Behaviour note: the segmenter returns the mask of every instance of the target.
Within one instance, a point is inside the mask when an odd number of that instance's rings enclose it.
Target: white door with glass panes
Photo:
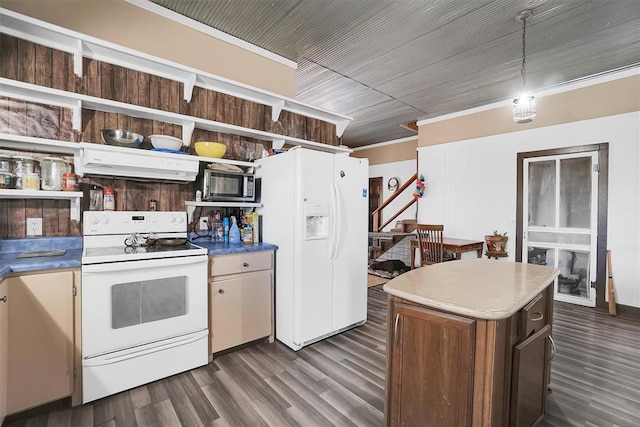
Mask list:
[[[592,285],[596,279],[597,206],[598,152],[587,152],[543,157],[529,158],[524,160],[523,235],[523,262],[545,265],[557,268],[561,271],[555,282],[555,300],[594,307],[596,298],[596,289]]]

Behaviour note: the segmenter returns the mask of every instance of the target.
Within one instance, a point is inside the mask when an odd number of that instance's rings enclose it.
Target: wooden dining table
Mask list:
[[[460,260],[462,253],[476,251],[477,253],[477,258],[482,258],[482,254],[484,243],[484,241],[468,240],[443,237],[443,250],[447,252],[454,253],[456,260]],[[411,268],[414,268],[415,262],[415,251],[419,246],[417,239],[412,239],[411,242],[410,256]]]

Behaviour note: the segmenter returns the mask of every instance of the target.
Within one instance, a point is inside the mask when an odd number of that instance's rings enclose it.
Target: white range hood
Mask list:
[[[80,176],[91,175],[119,177],[125,177],[133,179],[146,180],[175,181],[187,182],[194,181],[198,173],[199,167],[199,161],[197,156],[158,152],[146,150],[89,143],[80,143],[81,148],[75,159],[75,173]]]

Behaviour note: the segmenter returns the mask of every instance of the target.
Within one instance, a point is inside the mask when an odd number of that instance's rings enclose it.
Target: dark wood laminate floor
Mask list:
[[[366,426],[381,426],[383,419],[385,352],[386,298],[381,286],[369,288],[368,321],[365,325],[294,352],[277,342],[272,344],[260,343],[218,357],[209,365],[75,408],[64,408],[12,422],[9,426],[102,426],[106,427],[135,426]],[[593,310],[561,303],[555,303],[554,333],[557,349],[552,372],[552,393],[549,397],[545,426],[640,426],[640,322],[622,318],[613,318]]]

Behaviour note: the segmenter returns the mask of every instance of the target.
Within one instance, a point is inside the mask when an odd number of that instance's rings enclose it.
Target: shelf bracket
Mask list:
[[[189,122],[187,123],[182,125],[182,135],[183,143],[185,146],[189,146],[191,142],[193,131],[194,133],[195,126],[195,122]]]
[[[346,128],[350,121],[351,120],[346,119],[341,121],[336,122],[336,135],[338,138],[342,136]]]
[[[195,205],[188,205],[186,206],[187,218],[187,223],[191,223],[193,220],[193,215],[195,211],[196,207]]]
[[[72,126],[73,130],[80,132],[82,131],[82,101],[78,100],[77,100],[71,109],[72,109]]]
[[[83,50],[84,46],[82,40],[79,39],[74,41],[77,43],[73,52],[73,66],[74,74],[79,77],[82,77],[83,73]]]
[[[196,74],[192,74],[183,82],[184,92],[183,97],[186,102],[190,102],[192,98],[193,90],[195,85],[196,79]]]
[[[283,148],[285,141],[284,139],[278,139],[280,140],[276,140],[272,141],[272,148],[275,149],[279,149]]]
[[[284,99],[279,101],[271,105],[272,112],[271,113],[271,118],[273,122],[277,122],[281,113],[281,112],[284,107],[285,103]]]
[[[81,198],[77,197],[76,198],[70,199],[70,220],[77,221],[81,220],[80,219],[80,199]]]

